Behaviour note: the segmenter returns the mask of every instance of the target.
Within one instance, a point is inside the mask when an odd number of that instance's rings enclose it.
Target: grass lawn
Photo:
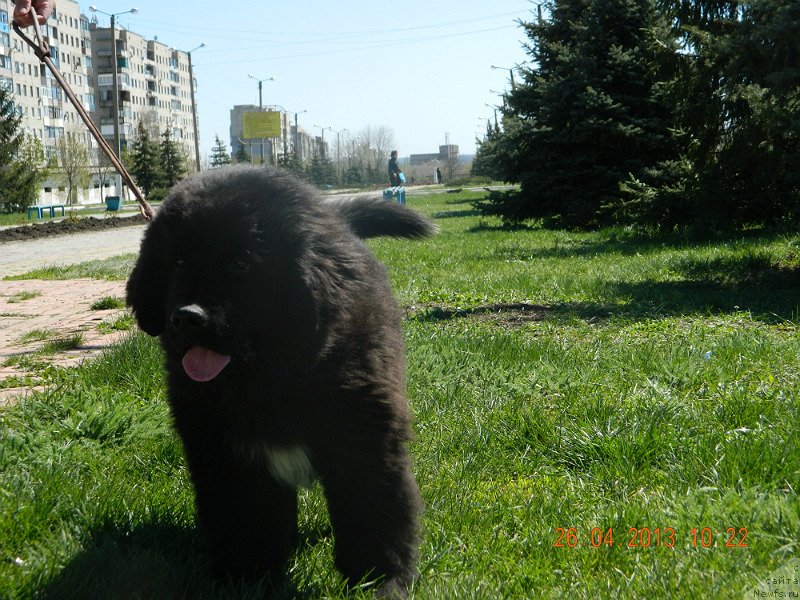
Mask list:
[[[698,598],[742,598],[744,591],[800,556],[800,463],[799,370],[800,236],[754,231],[697,243],[677,236],[643,240],[619,229],[587,234],[505,227],[476,215],[469,202],[480,194],[461,193],[408,198],[411,205],[435,217],[442,232],[426,242],[377,240],[370,243],[387,265],[400,303],[405,307],[409,394],[416,417],[413,453],[426,506],[419,580],[412,598]],[[47,390],[0,412],[0,598],[260,598],[262,588],[234,589],[209,582],[203,544],[195,530],[192,493],[179,442],[170,427],[157,343],[137,333],[99,360],[78,369],[58,371]],[[301,493],[301,547],[291,567],[292,588],[278,597],[341,597],[343,587],[332,565],[332,540],[320,489]],[[124,277],[133,261],[130,256],[70,270],[67,276]],[[800,584],[768,586],[800,593]]]

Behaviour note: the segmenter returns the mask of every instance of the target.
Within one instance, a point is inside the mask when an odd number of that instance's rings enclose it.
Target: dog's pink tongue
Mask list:
[[[230,356],[219,354],[209,349],[198,346],[193,346],[187,352],[182,360],[182,364],[187,375],[193,380],[199,382],[206,382],[211,380],[218,376],[231,360]]]

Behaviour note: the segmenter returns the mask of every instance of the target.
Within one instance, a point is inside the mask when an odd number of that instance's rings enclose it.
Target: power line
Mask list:
[[[374,29],[358,31],[338,31],[333,34],[329,30],[321,32],[304,30],[298,31],[289,31],[241,30],[226,28],[226,32],[234,35],[212,35],[220,30],[219,26],[211,27],[199,27],[192,25],[183,26],[173,21],[166,22],[141,18],[137,19],[137,23],[149,23],[161,27],[163,31],[182,32],[186,33],[209,32],[203,34],[203,38],[213,38],[240,41],[243,35],[252,34],[260,36],[287,37],[313,37],[315,41],[332,41],[364,35],[382,35],[448,27],[477,22],[484,22],[490,19],[520,15],[520,11],[496,14],[469,19],[424,25],[386,29]],[[261,41],[257,39],[245,41]]]
[[[392,40],[380,42],[365,42],[371,45],[354,48],[326,49],[307,53],[265,57],[261,56],[255,58],[235,61],[238,63],[261,62],[269,60],[282,60],[296,58],[302,58],[312,56],[318,56],[322,54],[330,54],[348,52],[355,52],[397,45],[403,45],[471,35],[513,28],[512,24],[504,26],[451,34],[446,34],[421,38],[413,38],[397,40]],[[197,66],[210,66],[224,64],[231,64],[228,62],[218,62],[216,63],[203,63]],[[239,48],[235,49],[239,51],[252,50],[262,48],[263,47]]]

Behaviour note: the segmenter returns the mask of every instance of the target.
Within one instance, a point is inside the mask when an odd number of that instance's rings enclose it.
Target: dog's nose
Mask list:
[[[185,333],[195,331],[203,328],[208,324],[209,320],[207,312],[200,306],[196,304],[192,304],[174,309],[170,317],[172,325],[177,332]]]

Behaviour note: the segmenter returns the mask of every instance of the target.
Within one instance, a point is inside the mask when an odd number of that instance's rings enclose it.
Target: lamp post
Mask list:
[[[331,129],[331,131],[335,132],[337,136],[337,170],[341,170],[340,155],[340,134],[346,131],[347,131],[347,127],[337,131],[335,131]]]
[[[115,28],[116,20],[116,16],[127,14],[137,14],[139,9],[134,7],[126,11],[114,13],[108,13],[98,9],[95,5],[90,5],[89,8],[91,12],[98,12],[110,17],[110,23],[113,59],[112,72],[112,90],[113,130],[114,142],[113,149],[117,158],[120,158],[121,150],[121,146],[119,122],[120,118],[119,109],[118,59]],[[122,176],[118,174],[115,178],[115,186],[116,194],[121,196],[122,180]]]
[[[313,126],[320,129],[321,131],[321,138],[320,153],[323,158],[324,158],[325,153],[324,138],[324,133],[325,129],[333,131],[332,127],[323,127],[319,125],[315,124]]]
[[[513,68],[504,67],[502,66],[490,65],[490,68],[498,70],[506,70],[509,72],[510,78],[511,89],[514,90],[515,88],[515,81],[514,79]]]
[[[309,110],[306,108],[297,111],[287,110],[284,107],[283,112],[286,114],[294,115],[294,139],[292,142],[292,151],[296,159],[300,160],[300,156],[297,148],[298,144],[297,143],[300,138],[297,129],[297,115],[301,115]],[[285,136],[283,143],[283,152],[284,156],[288,154],[286,146],[288,136]]]
[[[98,12],[110,17],[110,25],[111,31],[113,59],[112,82],[113,105],[114,149],[118,158],[121,152],[121,144],[119,128],[119,95],[118,72],[118,61],[115,26],[117,16],[130,13],[134,14],[138,13],[138,9],[134,7],[126,11],[114,13],[108,13],[99,9],[93,5],[88,8],[93,12]]]
[[[190,83],[192,113],[195,151],[196,165],[196,171],[200,172],[201,168],[200,163],[199,136],[198,131],[197,114],[195,96],[195,87],[193,74],[192,57],[192,52],[206,46],[204,41],[200,45],[187,52]]]
[[[248,77],[257,81],[258,82],[259,102],[259,112],[263,111],[263,107],[262,86],[264,81],[272,81],[276,80],[274,76],[267,78],[263,79],[259,79],[254,75],[251,72]],[[261,138],[260,148],[261,158],[261,162],[264,163],[264,138]]]

